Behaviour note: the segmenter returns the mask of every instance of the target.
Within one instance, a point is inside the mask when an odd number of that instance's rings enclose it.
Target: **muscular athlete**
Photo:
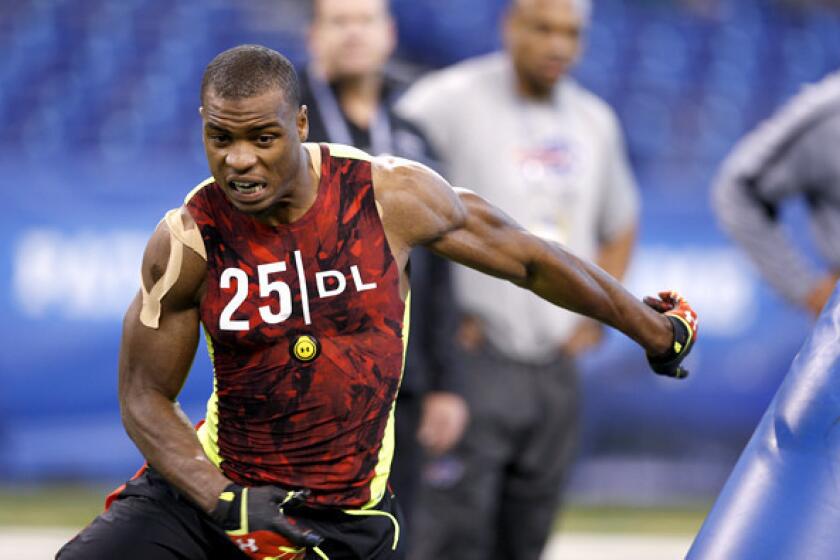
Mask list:
[[[528,232],[472,192],[451,187],[440,175],[417,163],[390,157],[372,158],[347,147],[307,144],[307,107],[299,105],[294,72],[283,56],[261,46],[240,46],[218,55],[204,74],[201,110],[205,147],[212,177],[192,192],[183,206],[161,222],[147,245],[142,264],[142,288],[125,315],[119,366],[119,399],[125,428],[151,467],[141,482],[131,482],[111,508],[58,553],[60,558],[150,557],[161,558],[242,558],[234,543],[251,558],[399,558],[397,511],[382,482],[387,479],[390,415],[401,372],[404,301],[409,288],[405,270],[410,248],[423,244],[442,256],[529,289],[548,301],[613,326],[640,344],[657,372],[679,377],[685,374],[679,366],[695,338],[696,316],[677,294],[663,292],[661,300],[639,301],[599,268]],[[207,421],[196,433],[176,402],[196,351],[201,323],[209,337],[216,378]],[[173,517],[161,533],[130,529],[154,521],[158,502]],[[174,536],[178,544],[149,548]],[[226,533],[232,539],[226,549],[218,538]],[[132,507],[116,507],[140,495]],[[360,531],[371,537],[360,545]]]

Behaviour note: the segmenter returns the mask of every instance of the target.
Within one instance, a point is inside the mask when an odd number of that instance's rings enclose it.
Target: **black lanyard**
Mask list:
[[[307,73],[308,82],[314,97],[330,142],[349,145],[354,143],[345,117],[332,90],[326,81],[317,78],[314,69],[310,67]],[[370,142],[370,151],[375,155],[394,152],[392,134],[387,113],[383,104],[380,101],[369,128]]]

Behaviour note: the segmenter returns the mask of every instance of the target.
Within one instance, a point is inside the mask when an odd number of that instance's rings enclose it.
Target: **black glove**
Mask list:
[[[230,483],[220,495],[216,506],[211,514],[212,518],[219,523],[234,543],[249,557],[260,560],[270,558],[299,559],[304,557],[306,547],[316,546],[322,542],[322,537],[312,531],[298,526],[296,522],[284,514],[283,507],[301,503],[309,494],[308,490],[290,491],[273,486],[245,487]]]
[[[681,366],[681,363],[689,353],[695,342],[697,335],[698,318],[696,314],[683,297],[673,291],[659,292],[659,299],[651,297],[644,298],[644,303],[660,313],[664,313],[671,323],[673,331],[673,342],[668,351],[658,356],[647,356],[651,368],[658,374],[679,379],[687,377],[689,372]]]

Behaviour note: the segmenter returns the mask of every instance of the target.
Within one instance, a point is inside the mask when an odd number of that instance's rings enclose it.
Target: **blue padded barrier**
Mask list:
[[[820,316],[812,333],[794,360],[789,372],[740,458],[694,542],[688,556],[690,560],[793,559],[825,560],[840,558],[840,414],[840,289],[835,289],[834,295]]]

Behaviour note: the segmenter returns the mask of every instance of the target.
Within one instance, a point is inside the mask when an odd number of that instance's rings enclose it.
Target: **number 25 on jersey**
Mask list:
[[[279,306],[279,311],[274,311],[271,305],[261,305],[258,309],[261,319],[268,324],[276,324],[287,320],[293,312],[293,300],[290,286],[281,280],[271,278],[274,274],[286,272],[288,264],[284,261],[258,265],[257,272],[260,298],[273,298]],[[232,281],[236,280],[236,289],[234,295],[224,308],[220,316],[220,329],[232,331],[244,331],[251,328],[250,321],[245,319],[233,319],[233,315],[248,297],[249,275],[242,268],[230,267],[223,271],[220,280],[220,287],[226,290],[232,288]],[[317,297],[324,298],[334,297],[344,292],[347,286],[347,275],[335,269],[315,272],[315,280],[317,291]],[[294,253],[301,294],[301,303],[304,320],[307,325],[311,323],[309,308],[309,298],[304,267],[299,250]],[[350,276],[357,292],[374,289],[378,286],[375,282],[365,283],[362,279],[357,264],[350,267]]]

